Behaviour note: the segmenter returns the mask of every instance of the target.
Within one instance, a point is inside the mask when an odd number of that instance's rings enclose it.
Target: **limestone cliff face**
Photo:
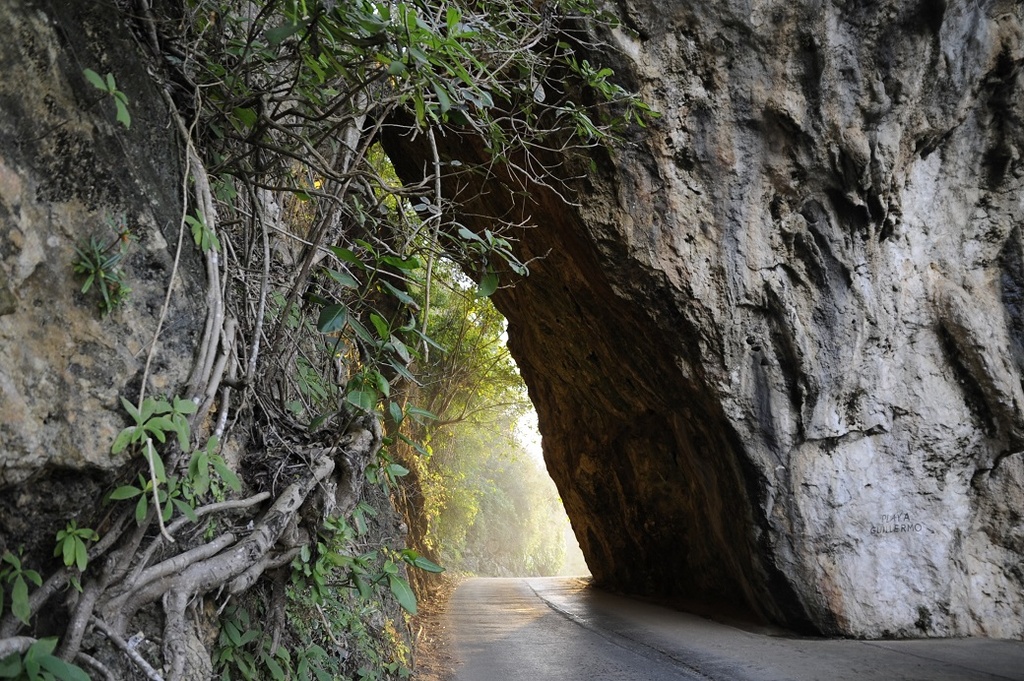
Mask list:
[[[1024,137],[1022,83],[1024,9],[1019,2],[884,1],[713,2],[624,0],[616,4],[625,24],[606,36],[615,48],[595,59],[612,64],[664,117],[581,172],[571,209],[540,188],[525,210],[539,225],[521,236],[524,257],[543,256],[529,278],[495,297],[510,320],[510,341],[540,415],[548,463],[598,582],[624,590],[751,607],[774,621],[851,636],[1024,635],[1024,395],[1020,386],[1024,354]]]
[[[959,634],[1024,637],[1024,422],[1021,371],[1024,366],[1024,169],[1023,6],[1016,2],[626,2],[619,3],[626,24],[610,36],[620,53],[619,74],[628,74],[663,117],[654,130],[615,151],[579,195],[580,209],[557,224],[546,224],[523,235],[530,253],[552,252],[529,280],[499,298],[514,324],[510,335],[540,412],[548,459],[598,579],[624,589],[676,593],[689,598],[745,600],[771,618],[854,636]]]
[[[110,443],[125,424],[118,396],[137,392],[172,271],[182,205],[178,145],[169,116],[126,28],[106,6],[72,3],[9,3],[0,8],[0,60],[5,76],[0,81],[0,535],[9,540],[10,550],[27,541],[33,545],[39,527],[49,527],[95,505],[99,484],[125,463],[125,455],[111,456]],[[185,249],[173,283],[179,292],[169,309],[155,362],[150,368],[151,390],[172,392],[186,378],[202,319],[203,271],[191,248]],[[115,254],[120,232],[130,230],[132,242],[121,264],[131,291],[125,303],[105,318],[98,309],[99,285],[82,295],[83,277],[73,272],[77,246],[87,250],[91,237]],[[115,120],[113,98],[88,84],[83,69],[115,74],[117,86],[128,95],[132,124],[128,130]]]

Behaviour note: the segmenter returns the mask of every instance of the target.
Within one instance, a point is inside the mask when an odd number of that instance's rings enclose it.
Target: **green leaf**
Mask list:
[[[241,484],[239,479],[235,472],[229,468],[223,460],[219,457],[213,457],[211,463],[223,481],[233,490],[237,492],[241,490]]]
[[[41,667],[62,681],[89,681],[89,677],[84,670],[77,666],[66,662],[51,654],[43,657],[38,661]]]
[[[11,597],[11,612],[27,626],[29,623],[30,610],[28,600],[28,585],[22,576],[18,575],[15,580],[12,588]]]
[[[121,396],[121,402],[123,407],[135,421],[137,425],[142,425],[144,419],[138,409],[130,402],[125,398]]]
[[[305,656],[309,659],[317,659],[326,660],[328,657],[326,650],[317,644],[311,644],[305,652]]]
[[[129,499],[142,494],[142,490],[133,486],[127,486],[119,487],[112,492],[109,499],[115,501]]]
[[[88,563],[88,557],[86,548],[84,542],[77,538],[73,541],[74,549],[74,561],[79,570],[84,572]]]
[[[377,517],[378,513],[376,509],[365,501],[360,501],[356,506],[354,510],[366,515],[373,517]]]
[[[411,564],[420,569],[433,573],[442,573],[446,569],[423,556],[416,556]]]
[[[402,560],[411,565],[429,572],[440,573],[445,569],[423,556],[418,552],[412,549],[402,549],[401,554]]]
[[[156,480],[158,482],[164,482],[166,479],[166,475],[163,461],[159,454],[155,450],[150,442],[147,442],[147,455],[151,458]]]
[[[108,89],[102,77],[92,69],[87,68],[83,70],[83,74],[90,84],[97,89],[107,92]]]
[[[64,564],[69,567],[75,563],[76,555],[76,549],[74,540],[71,538],[62,542],[60,547]]]
[[[268,44],[273,47],[276,47],[285,40],[293,35],[303,28],[303,25],[299,23],[284,23],[286,24],[267,30],[264,34]]]
[[[126,129],[130,129],[131,121],[131,117],[126,105],[121,98],[115,98],[116,114],[116,120],[122,124]]]
[[[465,240],[470,241],[474,241],[478,242],[483,243],[483,240],[476,234],[464,226],[460,226],[458,230],[459,236]]]
[[[416,305],[415,300],[405,292],[399,289],[387,281],[380,282],[388,289],[391,294],[404,304],[414,306]]]
[[[26,658],[38,659],[45,656],[51,656],[57,647],[58,639],[55,637],[49,637],[40,639],[33,643],[25,654]]]
[[[314,432],[330,417],[334,416],[335,414],[334,410],[330,410],[319,415],[309,422],[307,428],[309,432]]]
[[[346,397],[347,401],[365,412],[373,411],[378,399],[378,394],[372,390],[355,390],[349,392]]]
[[[143,494],[139,496],[139,499],[136,506],[136,513],[135,513],[137,524],[141,526],[145,519],[148,509],[147,495]]]
[[[429,58],[426,52],[421,48],[415,45],[409,46],[409,54],[420,64],[424,65],[429,62]],[[417,103],[421,102],[418,98]]]
[[[144,429],[160,438],[166,432],[176,430],[176,425],[171,419],[166,416],[155,416],[147,421],[144,426]]]
[[[237,667],[242,673],[244,678],[248,680],[256,678],[255,670],[251,663],[241,656],[239,656],[235,662]]]
[[[390,397],[391,387],[389,381],[380,372],[374,371],[373,375],[377,388],[384,396],[386,398]]]
[[[322,308],[317,323],[317,329],[322,333],[328,334],[341,331],[345,326],[348,314],[346,305],[341,304],[335,304]]]
[[[382,340],[387,341],[390,337],[390,326],[379,314],[372,312],[370,315],[370,319],[378,334]]]
[[[182,500],[174,498],[173,501],[176,508],[193,523],[198,522],[198,517],[192,506]]]
[[[436,82],[432,84],[434,91],[437,96],[440,107],[442,113],[446,113],[452,106],[452,102],[448,93],[444,87],[440,84]]]
[[[137,426],[132,426],[124,429],[117,436],[111,449],[111,453],[116,454],[124,451],[137,435]]]
[[[332,269],[326,269],[328,275],[342,286],[348,288],[357,289],[360,285],[358,281],[351,275],[345,272]]]
[[[193,400],[174,397],[173,410],[179,414],[190,415],[196,413],[198,406]]]
[[[234,109],[232,113],[245,127],[251,128],[255,126],[258,119],[257,113],[254,109],[246,107],[240,107]]]
[[[350,249],[334,246],[329,246],[329,249],[341,260],[355,265],[362,269],[366,267],[362,260]]]
[[[394,60],[389,64],[388,71],[389,75],[394,76],[398,76],[402,75],[406,73],[408,69],[404,63],[398,60]]]
[[[413,374],[403,365],[393,360],[388,360],[387,364],[397,372],[405,379],[411,383],[418,385],[418,382]]]
[[[407,346],[397,336],[392,336],[389,345],[399,356],[403,362],[408,363],[412,362],[412,357]]]
[[[420,127],[425,127],[427,122],[425,112],[425,104],[422,96],[414,95],[414,106],[416,115],[417,123]],[[415,58],[418,51],[420,55],[423,53],[413,48],[409,51]],[[417,61],[421,61],[418,58]]]
[[[351,317],[348,321],[349,324],[359,338],[373,347],[377,347],[378,342],[368,331],[362,323],[358,321],[355,317]]]
[[[143,415],[147,418],[153,414],[167,414],[173,412],[173,407],[170,402],[162,398],[157,399],[147,398],[144,403],[143,410]]]
[[[390,463],[387,467],[387,471],[391,476],[396,478],[400,477],[404,477],[410,473],[409,469],[397,463]]]
[[[401,606],[408,612],[413,615],[417,614],[417,606],[415,596],[408,584],[404,579],[397,575],[388,574],[388,577],[390,589]]]
[[[416,257],[412,256],[405,258],[401,258],[397,256],[392,256],[384,256],[381,261],[403,270],[409,271],[417,269],[421,267],[419,260]]]
[[[370,586],[366,579],[362,575],[354,574],[353,576],[353,580],[360,595],[364,600],[370,598],[372,594]]]
[[[15,652],[0,660],[0,679],[15,679],[22,675],[22,665],[20,656]]]
[[[172,418],[174,426],[174,431],[177,435],[178,443],[180,447],[183,451],[188,451],[190,444],[190,428],[187,420],[183,414],[175,413]]]
[[[201,219],[187,214],[184,218],[185,222],[190,225],[194,241],[197,247],[205,253],[211,250],[218,252],[220,251],[220,242],[215,232]]]
[[[461,14],[460,9],[448,6],[446,13],[446,22],[449,33],[454,31],[461,19]]]
[[[42,579],[38,572],[34,570],[28,569],[23,572],[23,574],[26,578],[37,586],[37,587],[42,585]]]
[[[413,440],[401,433],[398,434],[399,439],[407,444],[415,450],[421,455],[429,458],[430,455],[422,443]]]
[[[497,290],[499,282],[498,275],[493,272],[487,272],[482,279],[478,287],[478,296],[483,297],[489,297]]]
[[[264,656],[264,663],[270,671],[273,678],[278,681],[285,681],[286,676],[282,668],[278,662],[269,656]]]
[[[208,493],[210,489],[211,479],[208,471],[208,467],[205,464],[204,467],[192,475],[192,481],[195,494],[200,497]]]
[[[437,415],[427,410],[414,406],[408,406],[406,409],[406,413],[417,418],[418,421],[427,420],[431,420],[435,421],[439,419]]]
[[[401,406],[395,402],[389,402],[389,411],[391,419],[397,424],[401,423],[404,417]]]

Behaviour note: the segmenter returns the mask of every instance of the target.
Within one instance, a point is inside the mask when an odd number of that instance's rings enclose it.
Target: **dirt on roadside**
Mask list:
[[[460,580],[457,576],[438,575],[435,582],[431,584],[430,593],[421,596],[418,603],[418,613],[413,622],[414,652],[414,668],[411,677],[412,681],[451,681],[458,661],[454,654],[446,614],[449,601]]]

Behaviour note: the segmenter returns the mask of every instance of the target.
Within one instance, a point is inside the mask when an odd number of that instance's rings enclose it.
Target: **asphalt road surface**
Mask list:
[[[680,680],[749,681],[832,681],[861,680],[896,681],[1024,681],[1024,642],[983,639],[938,639],[903,641],[862,641],[819,639],[764,634],[587,588],[583,581],[569,578],[542,578],[534,579],[473,579],[460,585],[449,604],[448,621],[458,662],[455,681],[676,681]]]

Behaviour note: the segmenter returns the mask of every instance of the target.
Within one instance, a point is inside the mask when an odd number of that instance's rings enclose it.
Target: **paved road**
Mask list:
[[[473,579],[459,586],[449,606],[449,624],[460,663],[455,674],[456,681],[675,681],[681,680],[720,681],[1024,681],[1024,643],[981,639],[940,639],[905,641],[861,641],[814,639],[758,634],[701,618],[589,589],[583,581],[563,578],[536,579]]]

